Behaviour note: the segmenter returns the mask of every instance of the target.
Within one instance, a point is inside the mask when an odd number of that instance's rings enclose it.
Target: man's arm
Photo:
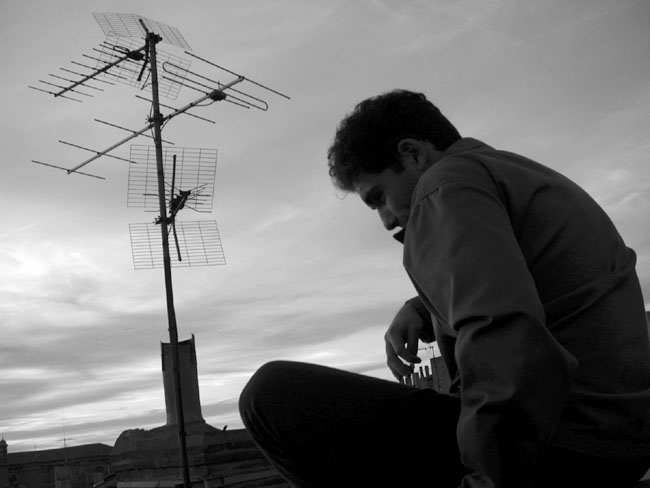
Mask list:
[[[411,374],[413,370],[412,363],[419,363],[420,359],[417,355],[419,340],[428,343],[434,340],[433,326],[431,316],[417,295],[405,303],[396,314],[384,336],[386,347],[387,364],[392,373],[398,380]],[[408,363],[404,363],[400,358]]]
[[[486,183],[459,181],[447,183],[428,195],[412,209],[405,245],[405,265],[417,288],[432,305],[450,334],[456,334],[456,358],[460,374],[462,407],[458,427],[458,440],[463,463],[477,474],[466,479],[463,486],[490,486],[487,477],[497,487],[523,487],[527,485],[537,460],[554,432],[567,399],[575,360],[552,336],[545,326],[544,311],[523,255],[513,231],[507,211],[495,188]]]

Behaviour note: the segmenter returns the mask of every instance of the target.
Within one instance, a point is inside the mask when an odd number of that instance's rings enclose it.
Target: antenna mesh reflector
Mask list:
[[[189,45],[177,28],[138,15],[119,13],[100,13],[94,12],[93,16],[106,35],[111,34],[122,37],[131,37],[144,38],[146,33],[140,22],[141,19],[148,30],[160,36],[164,42],[184,49],[191,50]]]
[[[214,186],[217,161],[217,150],[208,148],[185,148],[164,146],[163,151],[163,170],[166,182],[165,189],[165,201],[169,202],[172,196],[171,183],[174,179],[174,196],[181,191],[190,191],[190,197],[185,205],[198,212],[211,212],[213,204]],[[129,159],[135,163],[129,165],[127,200],[127,206],[144,208],[150,210],[159,210],[157,168],[155,147],[144,145],[131,145]],[[176,155],[176,167],[175,176],[173,169],[173,159]]]
[[[213,266],[226,264],[225,258],[217,226],[216,221],[177,221],[176,226],[176,234],[178,239],[181,257],[179,261],[172,230],[169,236],[171,267]],[[153,223],[137,223],[129,225],[134,266],[135,270],[144,269],[163,268],[163,263],[162,239],[160,226]]]

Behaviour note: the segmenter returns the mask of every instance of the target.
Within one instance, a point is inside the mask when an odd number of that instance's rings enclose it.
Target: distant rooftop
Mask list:
[[[8,452],[8,464],[27,464],[33,462],[53,462],[61,460],[79,458],[85,458],[93,456],[103,456],[110,455],[112,450],[112,446],[100,443],[87,444],[53,449],[28,451],[12,453]]]

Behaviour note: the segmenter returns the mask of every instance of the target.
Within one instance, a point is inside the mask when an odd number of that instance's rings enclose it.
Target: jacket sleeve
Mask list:
[[[461,412],[457,428],[457,438],[463,463],[473,472],[463,482],[463,487],[486,487],[523,488],[528,486],[535,464],[554,432],[567,399],[576,361],[554,338],[545,326],[544,311],[523,254],[511,225],[506,206],[493,185],[481,182],[450,181],[424,196],[412,209],[405,241],[405,266],[421,294],[450,333],[456,335],[455,356],[461,383]]]

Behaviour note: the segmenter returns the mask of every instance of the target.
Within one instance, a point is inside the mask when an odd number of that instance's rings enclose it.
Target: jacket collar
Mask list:
[[[443,153],[443,158],[451,155],[461,153],[467,151],[476,149],[480,147],[488,147],[485,143],[473,138],[462,138],[454,143],[446,149]]]
[[[450,145],[443,153],[443,158],[456,154],[476,149],[482,147],[488,147],[485,143],[473,138],[463,138]],[[393,235],[393,238],[397,241],[403,244],[405,239],[406,229],[405,227]]]

